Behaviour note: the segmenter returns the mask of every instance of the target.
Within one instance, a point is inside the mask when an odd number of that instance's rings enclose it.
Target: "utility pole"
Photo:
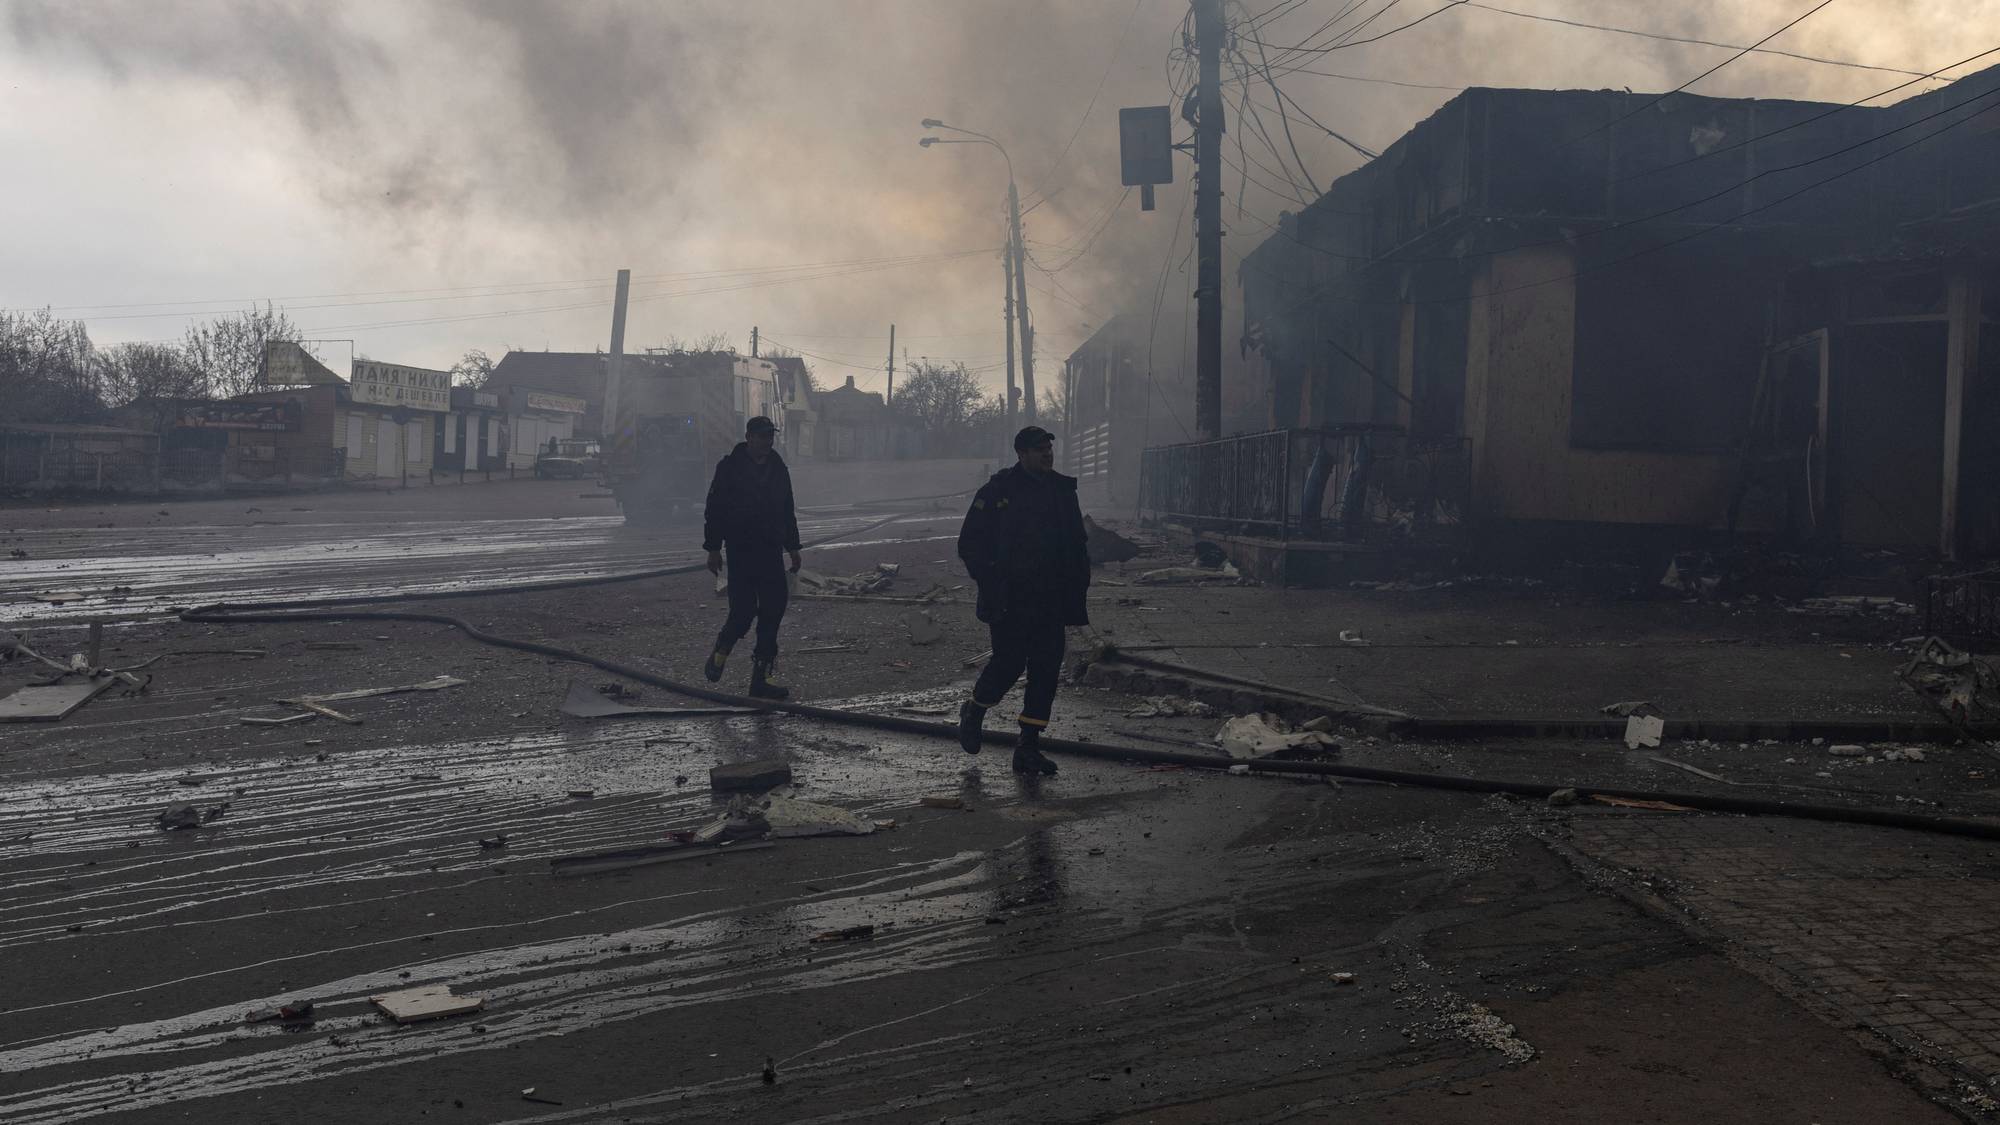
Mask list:
[[[630,269],[620,269],[617,274],[610,349],[607,361],[600,430],[600,437],[607,459],[619,442],[618,413],[629,286]]]
[[[1026,258],[1021,225],[1021,214],[1016,186],[1010,175],[1009,198],[1011,229],[1011,244],[1013,249],[1015,300],[1018,307],[1021,356],[1022,390],[1025,400],[1022,410],[1028,423],[1032,424],[1036,418],[1035,388],[1033,370],[1033,329],[1030,321],[1025,282]]]
[[[1003,409],[1003,428],[1006,432],[1002,440],[1011,441],[1014,419],[1013,415],[1015,398],[1015,303],[1013,246],[1010,238],[1003,253],[1005,269],[1003,280],[1003,292],[1005,296],[1006,352],[1006,388]]]
[[[1194,26],[1198,57],[1195,218],[1197,250],[1197,309],[1195,410],[1198,433],[1209,440],[1221,436],[1221,236],[1220,221],[1221,147],[1224,125],[1219,75],[1219,56],[1225,34],[1221,0],[1193,0]]]
[[[759,358],[759,327],[753,325],[750,340],[750,354],[752,358]]]
[[[895,368],[895,339],[896,329],[895,324],[890,324],[889,345],[887,364],[887,390],[885,394],[885,404],[893,405],[893,388]]]

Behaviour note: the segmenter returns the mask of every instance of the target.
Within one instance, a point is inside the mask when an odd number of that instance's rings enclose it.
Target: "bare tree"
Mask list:
[[[451,381],[453,385],[479,389],[484,387],[492,376],[495,364],[483,349],[474,348],[466,351],[459,361],[450,368]]]
[[[136,408],[151,415],[157,429],[163,429],[178,413],[182,400],[205,398],[206,379],[180,349],[171,345],[130,343],[99,352],[95,358],[100,383],[110,405]]]
[[[978,380],[963,363],[949,365],[922,360],[911,365],[896,394],[894,409],[910,418],[936,442],[964,434],[984,399],[984,392]]]
[[[262,389],[265,345],[274,340],[300,341],[302,334],[284,312],[267,303],[262,309],[253,308],[188,328],[182,347],[189,362],[205,376],[207,392],[213,397],[224,398]]]
[[[0,311],[0,411],[11,420],[34,422],[73,422],[94,420],[104,411],[92,346],[83,322],[57,319],[48,309],[16,314]]]
[[[1054,386],[1045,388],[1041,392],[1039,398],[1040,421],[1061,429],[1066,429],[1070,418],[1070,387],[1067,380],[1057,379]]]

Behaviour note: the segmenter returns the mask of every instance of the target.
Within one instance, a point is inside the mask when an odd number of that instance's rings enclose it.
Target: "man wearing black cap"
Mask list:
[[[729,613],[703,669],[710,682],[720,681],[731,648],[757,623],[749,695],[783,700],[790,690],[769,681],[776,658],[779,626],[789,600],[783,554],[789,555],[790,570],[796,573],[801,564],[799,533],[795,517],[792,486],[786,465],[774,450],[776,427],[768,417],[756,416],[747,421],[745,439],[717,464],[704,509],[704,543],[709,571],[721,575],[727,546]]]
[[[1018,772],[1055,774],[1058,767],[1042,754],[1037,743],[1049,720],[1064,651],[1066,626],[1087,624],[1085,593],[1089,583],[1089,565],[1076,479],[1054,471],[1054,435],[1033,425],[1015,435],[1018,465],[996,474],[977,492],[958,538],[958,553],[978,587],[977,616],[990,626],[992,655],[960,712],[960,744],[969,753],[979,753],[985,712],[999,703],[1025,671],[1027,678],[1013,767]]]

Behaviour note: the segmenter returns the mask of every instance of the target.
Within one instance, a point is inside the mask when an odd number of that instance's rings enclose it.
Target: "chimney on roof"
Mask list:
[[[847,389],[855,389],[855,377],[852,375],[847,375],[845,385]]]

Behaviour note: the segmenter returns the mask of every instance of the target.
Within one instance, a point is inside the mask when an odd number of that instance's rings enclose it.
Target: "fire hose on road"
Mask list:
[[[1243,765],[1251,773],[1319,776],[1462,792],[1544,799],[1568,789],[1580,795],[1665,803],[1711,812],[1784,817],[1915,830],[2000,841],[2000,822],[1873,808],[1855,808],[1673,791],[1631,789],[1578,783],[1560,785],[1357,766],[1321,761],[1237,760],[1206,755],[1046,737],[1040,743],[1045,750],[1102,760],[1220,769]],[[217,603],[180,612],[181,620],[205,624],[266,624],[311,621],[400,621],[446,625],[481,643],[585,665],[692,698],[888,732],[957,741],[956,725],[795,702],[754,699],[675,680],[644,669],[555,645],[492,634],[453,614],[396,609],[358,610],[325,607],[400,602],[578,587],[692,573],[705,569],[702,562],[637,572],[486,590],[370,596],[310,602]],[[808,547],[868,531],[903,517],[899,514],[854,530],[818,540]],[[1011,744],[1013,735],[989,731],[982,736],[990,744]]]

